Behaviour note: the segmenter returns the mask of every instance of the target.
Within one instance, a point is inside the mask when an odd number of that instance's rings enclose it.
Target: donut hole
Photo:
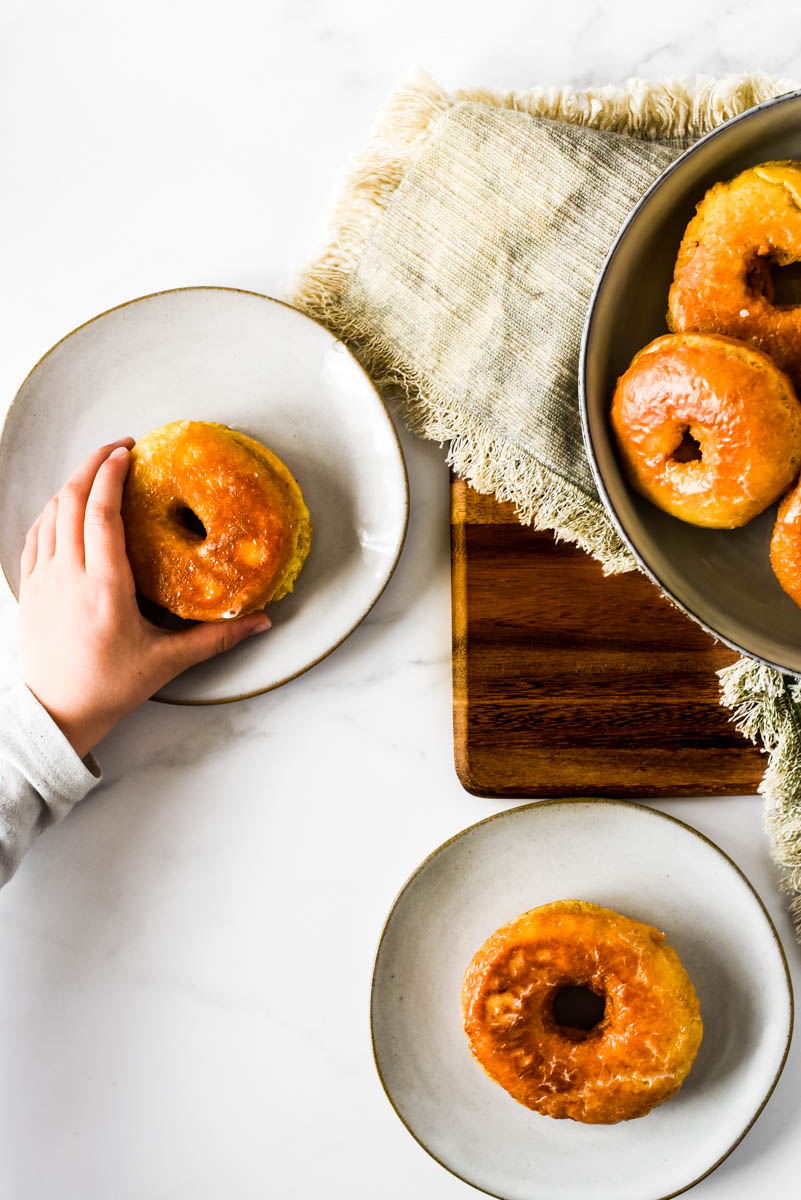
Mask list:
[[[202,521],[188,505],[177,505],[173,513],[174,520],[185,534],[190,534],[194,540],[203,541],[207,536],[207,531]]]
[[[794,262],[783,265],[772,260],[770,272],[774,305],[782,307],[793,307],[801,305],[801,262]]]
[[[561,988],[553,998],[553,1018],[560,1031],[567,1036],[575,1035],[577,1031],[588,1033],[600,1023],[604,1016],[606,1004],[605,997],[584,986],[569,985]]]
[[[673,461],[681,463],[686,463],[694,461],[700,461],[702,458],[702,452],[700,444],[688,427],[684,427],[682,431],[681,440],[670,456]]]
[[[755,255],[747,265],[746,272],[746,283],[748,291],[755,297],[763,297],[773,304],[774,299],[774,288],[772,270],[775,261],[768,255]]]
[[[749,263],[746,274],[746,281],[748,289],[754,296],[763,298],[776,307],[795,307],[801,305],[801,262],[784,262],[770,255],[757,255]],[[740,315],[749,315],[746,311]]]

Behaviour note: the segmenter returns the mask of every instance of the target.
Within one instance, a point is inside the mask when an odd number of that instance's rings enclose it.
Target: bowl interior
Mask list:
[[[616,381],[638,349],[666,330],[667,297],[680,240],[698,202],[708,187],[754,164],[775,159],[801,158],[801,93],[794,93],[737,117],[696,146],[664,174],[629,219],[607,261],[588,314],[581,375],[583,419],[587,449],[598,487],[617,527],[648,573],[689,615],[732,646],[785,671],[801,673],[801,612],[781,589],[771,569],[768,550],[776,505],[738,531],[712,531],[694,527],[669,516],[635,494],[624,481],[612,442],[608,413]]]

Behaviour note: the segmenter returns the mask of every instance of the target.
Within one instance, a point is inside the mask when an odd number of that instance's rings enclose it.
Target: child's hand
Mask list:
[[[25,683],[53,718],[82,758],[126,714],[188,667],[232,647],[250,634],[269,629],[270,621],[263,612],[218,624],[199,624],[184,632],[167,632],[154,626],[141,615],[135,599],[135,586],[126,554],[120,507],[133,439],[127,437],[92,454],[45,508],[28,533],[21,559],[20,608],[20,648]]]

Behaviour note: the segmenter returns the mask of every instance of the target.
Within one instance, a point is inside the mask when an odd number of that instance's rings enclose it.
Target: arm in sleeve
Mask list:
[[[23,684],[19,684],[0,699],[0,887],[12,876],[36,834],[67,815],[72,808],[101,778],[100,768],[91,754],[82,761],[48,713]]]

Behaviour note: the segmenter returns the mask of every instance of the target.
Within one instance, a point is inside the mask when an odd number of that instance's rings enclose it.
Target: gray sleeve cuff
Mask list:
[[[42,826],[60,820],[102,777],[101,769],[92,754],[81,759],[48,713],[25,685],[19,683],[4,698],[3,754],[9,765],[16,768],[40,796],[49,814],[41,821]]]

